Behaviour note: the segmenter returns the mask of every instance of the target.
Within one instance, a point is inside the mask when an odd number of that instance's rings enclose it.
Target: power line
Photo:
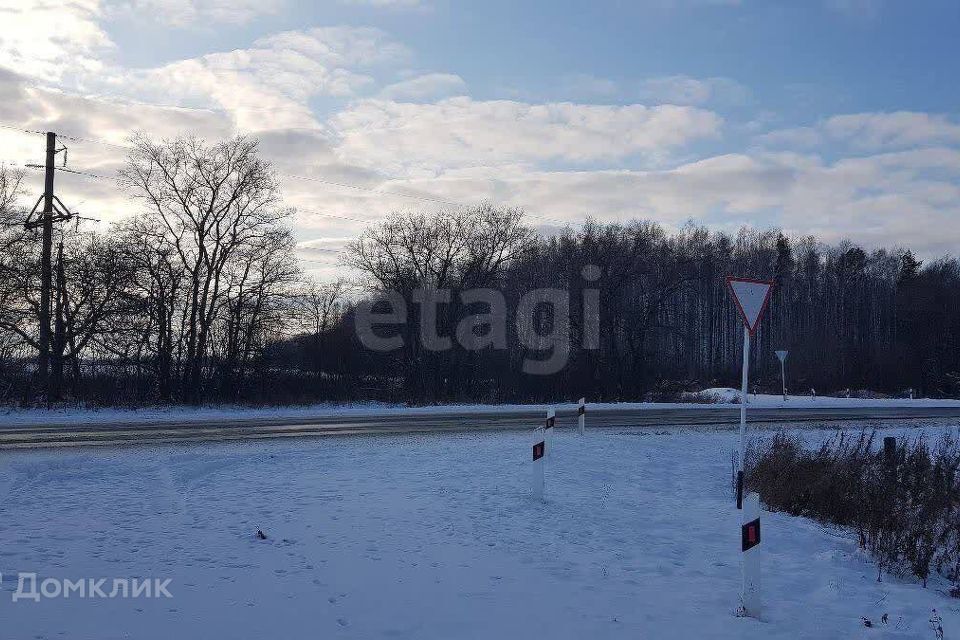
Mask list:
[[[25,129],[21,127],[14,125],[6,123],[0,123],[0,128],[11,130],[32,135],[45,135],[46,132],[35,130]]]
[[[302,207],[296,207],[298,212],[306,213],[314,216],[337,219],[367,224],[377,221],[375,220],[358,218],[336,214],[325,213],[308,208]]]
[[[61,172],[92,178],[103,180],[110,180],[113,179],[109,177],[75,169],[70,169],[63,167],[56,167],[55,170]],[[38,169],[43,169],[43,165],[31,164],[25,164],[25,168]]]
[[[316,251],[337,254],[343,253],[343,250],[332,249],[321,247],[312,247],[299,247],[298,250],[303,251]]]
[[[61,137],[68,140],[76,142],[98,144],[122,150],[131,150],[133,147],[110,142],[100,138],[90,138],[61,134]]]

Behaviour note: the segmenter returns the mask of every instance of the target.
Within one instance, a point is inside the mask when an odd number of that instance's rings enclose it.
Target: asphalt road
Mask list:
[[[147,444],[156,443],[328,436],[339,435],[526,429],[542,424],[544,413],[536,409],[505,412],[466,411],[453,409],[448,413],[411,411],[402,413],[284,419],[251,419],[198,422],[138,422],[87,424],[3,425],[0,417],[0,449]],[[755,423],[781,423],[855,421],[871,422],[947,418],[960,418],[960,408],[928,407],[761,408],[749,409],[748,421]],[[708,425],[738,427],[739,408],[706,407],[641,409],[588,408],[587,428],[616,427],[655,427]],[[557,428],[576,428],[576,410],[565,409],[557,412]]]

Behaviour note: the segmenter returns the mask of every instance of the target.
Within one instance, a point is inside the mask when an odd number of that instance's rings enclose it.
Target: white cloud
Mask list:
[[[697,78],[685,75],[677,75],[649,77],[632,86],[606,78],[584,73],[576,73],[563,76],[557,86],[567,94],[582,98],[595,98],[608,99],[616,97],[646,104],[668,104],[698,106],[713,104],[729,106],[741,106],[750,100],[750,91],[743,85],[729,78],[719,77]]]
[[[100,23],[120,11],[148,12],[152,17],[180,25],[205,20],[223,21],[240,20],[275,10],[281,0],[122,0],[72,0],[66,4],[45,0],[0,0],[0,14],[6,26],[0,33],[0,64],[37,79],[40,83],[81,89],[89,94],[115,94],[132,100],[227,110],[243,130],[318,126],[307,101],[315,95],[349,97],[374,83],[361,69],[383,63],[397,64],[407,59],[410,51],[378,29],[366,27],[327,27],[278,33],[257,40],[248,48],[209,54],[168,64],[158,68],[126,69],[105,62],[105,55],[115,47]]]
[[[99,0],[72,0],[68,2],[52,2],[48,0],[0,0],[0,19],[4,25],[0,33],[0,59],[3,65],[22,74],[42,78],[48,82],[62,82],[75,76],[99,71],[102,67],[101,56],[115,46],[100,25],[101,11]]]
[[[319,126],[307,101],[317,95],[349,97],[373,83],[373,79],[355,69],[380,63],[402,60],[408,51],[377,28],[330,27],[280,33],[256,40],[250,48],[210,54],[169,64],[159,68],[129,72],[116,80],[117,87],[151,99],[183,101],[194,105],[220,107],[232,114],[241,129],[249,131]]]
[[[619,159],[637,154],[658,158],[691,141],[717,136],[722,122],[717,114],[697,108],[673,106],[648,107],[641,105],[615,106],[585,105],[568,103],[530,104],[512,101],[475,101],[465,96],[429,104],[411,104],[380,100],[365,100],[352,105],[331,118],[330,125],[340,138],[338,147],[342,157],[379,167],[389,173],[405,173],[409,171],[441,172],[453,167],[556,160],[578,163]]]
[[[105,100],[39,87],[22,77],[0,70],[0,119],[17,123],[26,130],[54,130],[65,136],[61,141],[69,147],[69,167],[104,177],[100,179],[64,172],[57,175],[57,194],[68,207],[86,216],[100,219],[105,224],[116,221],[135,210],[115,182],[116,172],[125,162],[127,151],[114,145],[124,145],[129,135],[140,129],[160,138],[194,134],[214,139],[230,136],[234,130],[221,114],[208,111],[162,108],[134,102]],[[0,144],[3,159],[20,166],[43,161],[44,136],[0,128]],[[25,205],[30,207],[42,188],[42,173],[30,171],[27,176]]]
[[[253,48],[274,49],[292,51],[332,66],[365,66],[386,62],[396,63],[406,59],[410,54],[409,49],[378,28],[338,26],[336,27],[318,27],[305,30],[287,31],[260,38],[254,42]]]
[[[713,102],[719,102],[731,104],[742,104],[748,100],[750,94],[748,89],[732,79],[719,77],[698,78],[682,75],[674,75],[646,79],[641,83],[638,96],[641,101],[668,104],[701,105]]]
[[[755,142],[765,147],[781,148],[785,147],[805,149],[816,147],[824,142],[824,137],[821,131],[814,127],[792,127],[794,128],[781,129],[768,132],[756,136]]]
[[[623,114],[603,110],[587,118],[581,105],[563,105],[573,111],[541,115],[550,108],[514,103],[491,105],[466,101],[455,110],[441,102],[436,117],[462,115],[468,128],[474,119],[490,118],[487,126],[499,130],[491,141],[478,136],[451,146],[477,162],[464,164],[455,153],[439,175],[384,179],[385,164],[339,132],[289,130],[263,132],[261,150],[284,173],[316,178],[324,182],[282,178],[286,203],[302,208],[295,221],[303,255],[326,262],[336,257],[317,248],[339,248],[341,239],[354,236],[367,221],[396,208],[432,210],[443,205],[399,196],[404,193],[469,204],[485,200],[523,207],[533,214],[578,223],[587,214],[602,220],[649,218],[677,228],[690,218],[717,228],[736,229],[739,225],[780,226],[794,234],[815,234],[830,242],[849,237],[868,246],[903,244],[929,256],[954,251],[960,240],[960,230],[954,222],[960,214],[960,150],[940,146],[826,161],[814,154],[754,152],[714,156],[660,170],[548,171],[542,165],[556,158],[573,162],[581,154],[596,155],[627,127]],[[166,109],[75,96],[37,88],[9,74],[0,78],[0,107],[4,119],[13,119],[28,128],[50,127],[81,137],[104,137],[119,144],[130,131],[139,128],[168,137],[190,131],[213,138],[230,135],[233,127],[217,113]],[[113,183],[64,174],[57,186],[65,203],[87,215],[111,221],[133,210]],[[101,145],[69,141],[71,166],[109,176],[123,162],[124,151]],[[0,130],[5,159],[36,163],[42,154],[42,138]],[[399,139],[413,143],[434,118],[418,123],[418,109],[410,121],[395,120]],[[513,153],[499,152],[503,137],[519,137]],[[29,195],[41,191],[40,175],[29,176]],[[444,141],[461,131],[455,127],[437,133]],[[625,153],[632,143],[618,140],[614,153]],[[443,160],[439,151],[430,148],[426,159]],[[513,120],[517,128],[498,129]],[[492,144],[495,151],[484,150],[484,144]],[[334,182],[363,188],[339,187]]]
[[[900,111],[891,113],[866,113],[835,116],[826,120],[821,127],[827,135],[835,139],[847,141],[860,148],[871,149],[903,148],[917,145],[960,144],[960,124],[953,122],[944,116],[925,113]]]
[[[960,214],[960,151],[938,148],[891,153],[825,163],[819,156],[787,153],[731,154],[703,159],[670,169],[653,171],[545,171],[520,167],[500,172],[469,170],[452,171],[439,178],[393,181],[388,188],[415,188],[452,201],[475,202],[485,195],[498,202],[523,207],[531,213],[576,223],[588,215],[607,221],[646,217],[676,228],[691,218],[716,228],[735,229],[741,225],[780,226],[793,235],[813,234],[828,242],[848,238],[869,246],[909,246],[928,256],[955,251],[960,239],[960,228],[954,222]]]
[[[384,99],[402,101],[424,101],[456,95],[464,95],[466,91],[466,84],[460,76],[454,74],[438,73],[430,73],[412,77],[384,87],[380,92],[380,97]]]
[[[287,4],[286,0],[107,0],[107,8],[113,15],[127,15],[135,18],[157,20],[168,25],[178,27],[209,27],[215,24],[228,24],[239,25],[247,23],[260,16],[276,13]]]
[[[801,147],[810,148],[829,143],[839,143],[858,150],[872,151],[943,145],[960,145],[960,124],[943,115],[915,112],[900,111],[887,113],[861,113],[834,116],[823,120],[812,126],[776,130],[757,136],[756,141],[766,147]]]

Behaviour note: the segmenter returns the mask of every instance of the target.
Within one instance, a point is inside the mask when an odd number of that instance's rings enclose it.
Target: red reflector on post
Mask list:
[[[761,539],[760,519],[758,518],[750,522],[742,525],[742,551],[745,552],[759,544]]]
[[[544,456],[545,446],[545,442],[540,442],[533,445],[533,461],[536,461]]]

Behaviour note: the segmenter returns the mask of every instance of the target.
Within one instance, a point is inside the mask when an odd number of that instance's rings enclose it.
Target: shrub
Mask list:
[[[851,435],[839,432],[815,449],[808,448],[798,436],[780,432],[761,449],[751,448],[747,456],[746,487],[758,492],[769,509],[850,528],[857,532],[860,543],[877,563],[879,581],[884,571],[911,573],[926,585],[932,571],[938,571],[955,584],[960,584],[960,484],[957,473],[960,462],[960,445],[947,435],[932,449],[922,435],[887,452],[877,447],[876,432]]]

